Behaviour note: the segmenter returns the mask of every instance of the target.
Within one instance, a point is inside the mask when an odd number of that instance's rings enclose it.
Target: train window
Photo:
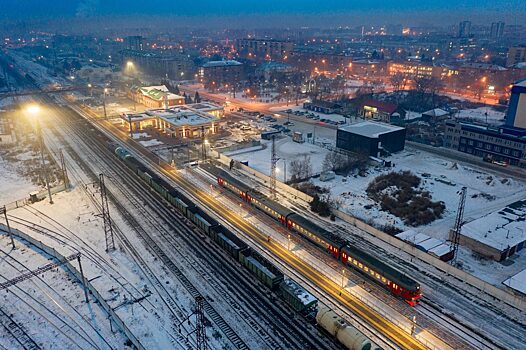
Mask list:
[[[364,271],[368,272],[369,271],[368,267],[364,267]]]
[[[359,268],[363,268],[363,265],[360,263],[358,264]]]
[[[381,279],[384,284],[386,281],[387,281],[383,276]]]
[[[353,264],[356,265],[357,265],[357,260],[353,260]]]
[[[370,273],[373,277],[375,274],[376,273],[372,270],[370,270]]]
[[[376,278],[379,279],[380,279],[380,276],[377,272],[376,274]]]

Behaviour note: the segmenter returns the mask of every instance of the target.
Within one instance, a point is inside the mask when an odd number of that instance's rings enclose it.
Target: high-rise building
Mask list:
[[[516,82],[513,86],[511,90],[511,95],[508,107],[508,111],[506,116],[505,123],[506,127],[526,129],[526,79],[523,80]]]
[[[142,51],[143,49],[143,37],[141,36],[129,36],[124,38],[125,49],[129,50]]]
[[[526,62],[526,46],[521,46],[517,47],[511,47],[508,52],[507,65],[508,66],[512,66],[518,63],[522,62]]]
[[[491,25],[490,37],[494,39],[498,39],[502,38],[504,30],[505,23],[503,22],[493,22]]]
[[[459,23],[458,33],[458,37],[461,38],[466,38],[470,36],[471,34],[471,22],[469,21],[463,21]]]

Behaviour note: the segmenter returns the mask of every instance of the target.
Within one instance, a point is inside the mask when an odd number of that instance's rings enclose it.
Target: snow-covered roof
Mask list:
[[[428,250],[428,253],[433,254],[439,257],[443,256],[451,252],[453,249],[449,243],[443,243],[433,248]]]
[[[230,66],[238,66],[243,64],[239,62],[234,60],[223,60],[221,61],[210,61],[204,64],[203,63],[203,67],[211,67]]]
[[[159,118],[164,120],[174,127],[187,126],[197,126],[220,121],[220,119],[212,115],[211,114],[188,108],[185,105],[180,107],[167,109],[155,109],[149,110],[143,113],[128,114],[124,114],[120,117],[127,121],[130,119],[134,122],[154,118]]]
[[[307,291],[301,286],[291,279],[286,277],[282,286],[291,294],[294,294],[301,303],[306,306],[309,306],[318,301],[314,296]]]
[[[430,110],[423,113],[421,114],[424,115],[434,117],[439,117],[447,115],[449,115],[449,113],[439,108],[435,108],[435,109]]]
[[[371,138],[377,138],[381,135],[395,131],[404,130],[404,128],[388,124],[368,121],[364,121],[353,124],[341,127],[338,129],[348,132]]]
[[[504,281],[503,284],[511,288],[524,294],[526,294],[526,268],[518,273]]]
[[[490,213],[484,216],[463,225],[461,231],[462,235],[466,236],[501,251],[526,241],[526,199],[523,200],[515,202],[498,211]]]
[[[443,243],[442,241],[435,238],[429,238],[425,240],[418,243],[417,246],[427,252],[428,251],[442,244]]]
[[[162,85],[158,86],[155,86],[141,87],[138,89],[143,95],[147,96],[152,99],[160,101],[164,101],[165,98],[169,100],[177,100],[184,99],[184,97],[176,94],[171,93],[166,86]]]

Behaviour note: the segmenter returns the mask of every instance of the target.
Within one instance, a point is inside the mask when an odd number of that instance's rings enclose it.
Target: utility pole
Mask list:
[[[106,95],[108,91],[108,89],[106,88],[104,88],[103,93],[103,107],[104,115],[104,119],[107,119],[106,102]]]
[[[101,173],[99,176],[99,180],[101,196],[102,215],[103,219],[105,237],[106,245],[106,251],[115,250],[113,231],[109,209],[108,201],[107,197],[107,193],[104,180],[104,175]]]
[[[458,193],[460,196],[459,204],[456,217],[453,235],[453,241],[452,239],[453,244],[454,256],[453,254],[452,264],[455,262],[458,254],[458,249],[461,231],[461,229],[464,223],[463,218],[465,203],[467,188],[463,187]]]
[[[275,139],[275,135],[272,136],[271,157],[271,170],[270,183],[271,197],[274,198],[276,197],[276,168],[277,162],[279,159],[276,154]]]
[[[196,319],[197,317],[196,327],[197,349],[200,350],[206,350],[207,348],[206,330],[203,306],[204,302],[204,298],[200,295],[195,298],[196,304]]]
[[[206,146],[205,131],[204,126],[201,126],[201,146],[202,158],[203,162],[206,161]]]
[[[50,187],[49,182],[49,175],[46,166],[44,155],[44,145],[42,131],[40,123],[37,117],[36,121],[37,125],[37,132],[39,140],[40,151],[42,167],[42,171],[44,174],[44,178],[48,193],[49,199],[49,204],[53,204],[52,196]]]
[[[5,205],[0,209],[0,210],[5,217],[6,224],[8,229],[8,234],[9,234],[13,250],[14,249],[16,249],[13,237],[9,223],[8,219],[7,212]]]
[[[66,189],[69,188],[69,180],[65,163],[65,161],[62,149],[61,148],[59,152],[60,156],[61,167],[62,169],[63,181]]]

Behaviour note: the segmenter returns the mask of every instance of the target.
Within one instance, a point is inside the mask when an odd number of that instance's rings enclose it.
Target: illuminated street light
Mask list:
[[[40,106],[34,104],[27,107],[27,113],[31,116],[35,123],[37,134],[39,141],[41,160],[42,171],[44,174],[44,178],[48,193],[49,199],[50,204],[53,204],[52,196],[50,187],[49,182],[49,177],[45,164],[46,166],[43,150],[44,144],[40,122],[38,115],[40,111]]]
[[[109,88],[104,88],[103,93],[104,91],[103,96],[103,104],[104,118],[107,119],[106,102],[106,96],[109,90],[107,89]]]

